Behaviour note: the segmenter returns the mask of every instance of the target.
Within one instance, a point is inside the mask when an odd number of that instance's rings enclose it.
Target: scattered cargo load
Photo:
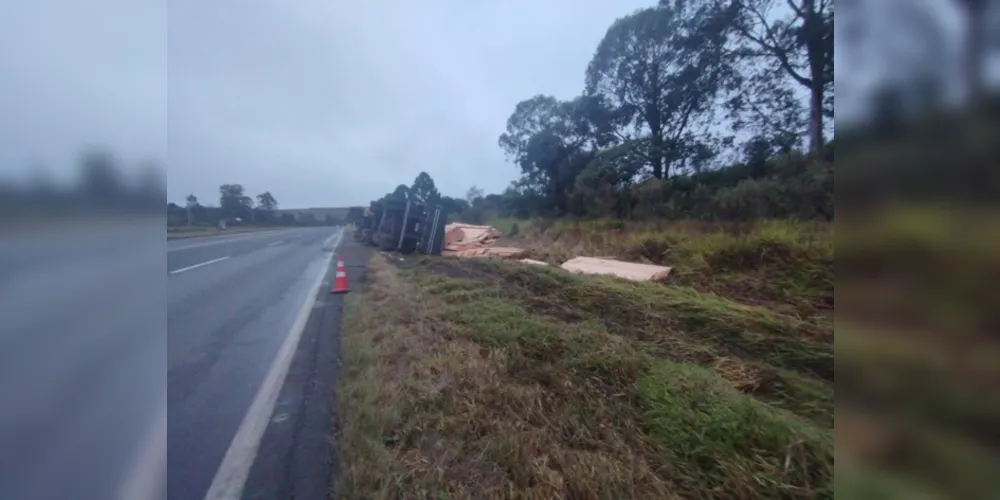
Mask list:
[[[565,270],[576,273],[583,274],[609,275],[634,281],[644,281],[661,282],[667,279],[672,268],[671,267],[622,261],[614,259],[587,257],[580,256],[566,261],[560,266]]]
[[[493,244],[503,234],[498,230],[492,226],[484,225],[474,225],[458,222],[446,224],[444,241],[445,249],[453,251],[461,251],[486,247]]]
[[[525,264],[546,266],[550,263],[525,257],[533,253],[519,247],[496,246],[497,241],[503,234],[493,226],[474,225],[457,222],[446,225],[444,241],[445,254],[461,258],[490,258],[516,260]],[[621,261],[617,259],[579,256],[560,264],[561,268],[574,273],[596,275],[608,275],[635,281],[661,282],[667,279],[672,267]]]

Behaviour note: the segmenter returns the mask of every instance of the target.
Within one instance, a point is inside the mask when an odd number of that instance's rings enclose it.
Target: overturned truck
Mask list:
[[[396,251],[402,253],[419,253],[438,255],[442,252],[446,220],[446,214],[440,205],[426,204],[417,200],[388,199],[371,203],[365,210],[363,220],[354,234],[355,239],[367,245],[376,247],[385,251]]]

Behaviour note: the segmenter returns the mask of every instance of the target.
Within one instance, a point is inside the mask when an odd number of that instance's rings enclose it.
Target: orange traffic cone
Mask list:
[[[350,291],[348,286],[347,277],[343,260],[342,258],[338,256],[335,279],[333,286],[331,289],[331,293],[345,293]]]

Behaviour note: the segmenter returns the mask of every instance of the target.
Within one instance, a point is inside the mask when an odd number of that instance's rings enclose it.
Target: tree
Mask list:
[[[699,141],[692,130],[697,124],[707,125],[719,90],[732,70],[723,57],[731,9],[725,9],[712,2],[690,5],[686,2],[662,2],[661,7],[643,9],[614,22],[600,42],[586,73],[586,94],[602,97],[629,120],[638,131],[648,132],[649,140],[647,156],[654,178],[668,177],[672,166],[688,157]],[[704,126],[699,135],[708,133]]]
[[[163,177],[162,170],[155,162],[149,161],[143,161],[137,167],[137,171],[134,175],[132,184],[128,197],[132,205],[136,208],[146,209],[156,207],[166,199],[166,185]]]
[[[443,196],[440,200],[440,203],[446,213],[454,214],[458,214],[468,210],[469,206],[468,202],[464,199],[460,199],[447,196]]]
[[[467,190],[465,199],[470,206],[475,206],[477,200],[482,200],[484,191],[474,185]]]
[[[185,210],[175,203],[171,202],[167,202],[167,226],[176,226],[181,224],[182,217]]]
[[[436,204],[440,199],[440,193],[437,189],[433,180],[430,175],[423,171],[418,174],[409,190],[410,195],[420,201],[430,204]]]
[[[985,93],[984,88],[986,52],[988,40],[987,36],[991,21],[988,16],[991,0],[953,0],[963,11],[966,22],[966,30],[964,44],[962,67],[968,97],[975,102],[981,99]]]
[[[387,197],[396,199],[401,200],[406,200],[410,196],[410,192],[409,187],[403,184],[399,184],[392,193],[390,193]]]
[[[244,194],[244,187],[239,184],[225,184],[220,186],[220,207],[224,215],[231,218],[252,216],[252,199]]]
[[[591,159],[595,149],[619,139],[615,125],[618,117],[600,96],[582,96],[570,101],[560,101],[550,96],[538,95],[519,103],[507,121],[506,132],[500,136],[498,142],[508,159],[512,160],[521,168],[523,184],[545,195],[551,202],[547,208],[561,210],[565,208],[565,197],[575,178]]]
[[[106,151],[98,149],[93,149],[83,153],[80,159],[80,187],[83,195],[91,202],[104,205],[117,203],[122,201],[126,190],[122,178],[122,174],[117,162],[113,155]]]
[[[601,151],[576,179],[573,189],[574,212],[581,216],[585,213],[597,215],[615,215],[626,217],[630,215],[629,193],[640,171],[646,163],[649,139],[635,139]]]
[[[271,193],[268,191],[266,191],[257,195],[257,202],[259,207],[268,212],[272,212],[276,210],[278,206],[278,203]]]
[[[747,64],[745,60],[734,77],[734,84],[738,91],[728,93],[725,107],[731,119],[732,128],[756,136],[788,136],[801,137],[808,133],[808,113],[802,104],[801,97],[796,91],[796,87],[785,74],[767,66]]]
[[[732,5],[736,7],[735,29],[750,46],[742,54],[758,61],[770,61],[773,69],[782,71],[809,91],[809,145],[811,153],[820,154],[824,144],[824,116],[832,116],[833,110],[832,102],[834,79],[834,0],[786,0],[780,3],[773,0],[734,0]],[[782,15],[779,8],[788,8],[788,14]],[[669,1],[661,0],[661,5]]]
[[[199,205],[197,197],[193,194],[189,194],[186,199],[186,210],[187,214],[188,226],[193,226],[193,215],[192,213],[195,207]]]

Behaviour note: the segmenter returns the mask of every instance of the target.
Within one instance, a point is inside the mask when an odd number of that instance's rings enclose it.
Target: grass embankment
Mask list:
[[[720,235],[682,227],[676,234],[637,229],[632,238],[641,243],[654,236],[693,267],[678,267],[675,282],[664,285],[582,276],[513,262],[374,256],[363,292],[348,297],[339,406],[342,424],[340,484],[336,485],[341,498],[833,498],[833,325],[825,311],[832,307],[832,248],[799,235],[789,241],[771,229]],[[631,248],[603,228],[557,231],[523,235],[538,243],[535,256],[556,261],[605,236],[607,245],[584,254],[607,255]],[[784,267],[779,279],[815,295],[784,302],[775,284],[755,282],[755,273]],[[738,300],[747,290],[728,288],[735,282],[773,292],[771,308]],[[830,257],[829,283],[815,279]],[[545,236],[557,243],[543,246]]]
[[[910,493],[917,490],[926,498],[995,498],[1000,488],[1000,454],[1000,436],[996,424],[1000,419],[1000,346],[995,335],[1000,324],[1000,296],[993,291],[1000,267],[1000,213],[992,209],[963,210],[944,206],[903,207],[839,221],[837,247],[842,269],[838,282],[842,305],[837,314],[838,399],[837,451],[861,465],[837,474],[838,483],[852,483],[842,491],[866,491],[884,498],[921,498]]]
[[[673,266],[670,284],[690,286],[701,292],[708,292],[746,304],[759,305],[778,312],[804,318],[829,316],[834,306],[834,234],[832,225],[823,223],[796,223],[785,221],[772,221],[750,224],[718,224],[692,221],[631,224],[618,220],[600,220],[588,222],[546,224],[538,221],[520,225],[516,244],[528,249],[534,258],[557,264],[576,256],[604,256],[630,261]]]

